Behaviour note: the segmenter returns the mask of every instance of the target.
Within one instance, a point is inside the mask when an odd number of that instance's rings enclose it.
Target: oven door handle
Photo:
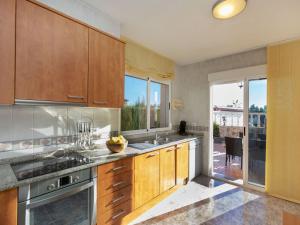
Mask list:
[[[80,192],[84,190],[94,186],[94,182],[88,182],[90,183],[83,184],[79,185],[81,186],[73,187],[66,188],[59,190],[56,191],[60,193],[54,194],[56,192],[48,193],[53,195],[48,197],[44,196],[43,196],[42,200],[41,198],[27,200],[26,203],[26,209],[29,209],[37,207],[43,205],[48,204],[55,201],[65,198]]]

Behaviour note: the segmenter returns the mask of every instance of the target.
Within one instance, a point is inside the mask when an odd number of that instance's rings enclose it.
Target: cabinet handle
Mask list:
[[[182,147],[181,145],[180,147],[176,147],[176,150],[180,150]]]
[[[121,185],[125,183],[124,181],[120,181],[120,182],[113,184],[112,187],[116,187]]]
[[[94,104],[103,104],[101,105],[106,104],[107,104],[107,101],[95,101],[94,99]]]
[[[171,148],[166,150],[168,151],[166,152],[170,152],[174,150],[174,148]]]
[[[124,168],[126,168],[126,166],[121,166],[111,169],[112,172],[115,172]]]
[[[85,97],[81,96],[77,96],[69,95],[66,97],[74,99],[85,99]]]
[[[115,220],[116,219],[125,213],[125,211],[124,210],[120,210],[118,213],[113,216],[112,215],[112,220]]]
[[[151,154],[150,154],[146,157],[148,158],[153,157],[158,155],[158,153],[153,153]]]
[[[112,201],[113,204],[125,198],[125,196],[123,195],[117,198]]]

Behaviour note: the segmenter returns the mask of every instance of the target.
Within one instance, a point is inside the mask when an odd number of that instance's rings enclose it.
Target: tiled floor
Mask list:
[[[214,145],[213,158],[214,174],[215,172],[219,177],[231,180],[242,180],[241,157],[235,157],[233,160],[232,158],[230,163],[229,161],[226,167],[225,165],[226,151],[224,142],[219,143],[215,142]]]
[[[195,224],[212,225],[282,225],[283,212],[287,212],[296,216],[300,216],[300,205],[252,191],[247,191],[232,185],[221,183],[202,176],[187,185],[171,195],[166,199],[135,220],[132,224],[157,225],[169,224],[176,225],[191,225]]]
[[[216,142],[214,143],[213,162],[214,172],[214,176],[219,178],[223,178],[228,180],[233,181],[239,184],[242,184],[243,176],[243,172],[241,168],[241,162],[242,158],[240,157],[235,157],[233,160],[232,158],[230,164],[229,161],[226,167],[225,163],[226,151],[225,143],[224,141],[220,143]],[[260,160],[252,160],[251,162],[250,160],[249,171],[249,182],[264,185],[265,183],[265,162]],[[251,154],[248,156],[251,157]]]

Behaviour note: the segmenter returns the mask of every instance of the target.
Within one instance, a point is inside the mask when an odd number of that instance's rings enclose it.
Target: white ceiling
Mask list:
[[[121,34],[163,55],[172,59],[179,64],[188,64],[208,59],[240,52],[260,47],[266,46],[267,44],[294,38],[300,36],[300,0],[248,0],[248,5],[245,11],[237,17],[224,21],[214,19],[211,14],[211,8],[217,0],[82,0],[106,13],[121,23]]]

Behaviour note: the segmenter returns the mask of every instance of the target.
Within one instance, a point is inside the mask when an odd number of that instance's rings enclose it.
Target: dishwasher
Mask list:
[[[202,142],[201,138],[197,138],[189,142],[189,181],[193,180],[193,179],[201,174],[202,164],[202,149],[201,144],[202,146]]]

